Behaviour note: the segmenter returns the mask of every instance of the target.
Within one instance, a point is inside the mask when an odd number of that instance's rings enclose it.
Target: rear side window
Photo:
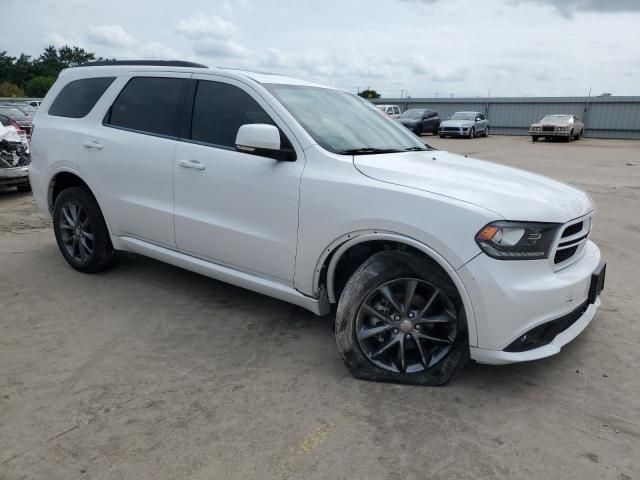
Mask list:
[[[241,89],[232,85],[211,81],[199,81],[197,88],[193,110],[191,133],[190,139],[210,144],[234,148],[236,136],[239,129],[243,124],[261,123],[275,125],[272,119],[253,98]]]
[[[105,118],[106,125],[153,134],[174,137],[178,136],[181,113],[188,79],[152,77],[134,77],[127,84],[116,99]]]
[[[87,115],[115,79],[115,77],[100,77],[98,78],[89,78],[72,81],[65,86],[60,92],[49,109],[48,114],[54,116],[73,118],[81,118]]]

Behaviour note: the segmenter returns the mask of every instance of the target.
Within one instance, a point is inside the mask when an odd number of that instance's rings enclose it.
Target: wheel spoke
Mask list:
[[[398,353],[397,352],[398,366],[399,368],[401,373],[405,373],[406,369],[405,348],[405,336],[401,334],[400,337],[398,344],[399,344]]]
[[[416,333],[417,336],[422,339],[435,342],[438,343],[447,344],[451,344],[452,340],[448,338],[447,339],[443,339],[435,337],[421,333]]]
[[[380,321],[386,324],[391,324],[391,319],[387,317],[369,305],[368,304],[364,304],[363,306],[365,313],[374,317]]]
[[[73,238],[72,249],[72,255],[74,258],[79,255],[78,249],[79,251],[79,243],[77,237],[74,236]]]
[[[427,368],[428,366],[424,350],[420,341],[419,337],[415,335],[413,335],[413,339],[419,353],[421,362],[424,368]]]
[[[70,214],[74,222],[74,225],[77,225],[79,218],[77,217],[79,217],[78,213],[79,213],[78,209],[78,205],[71,203],[69,207]]]
[[[81,238],[80,240],[80,244],[81,246],[84,250],[86,254],[86,256],[88,256],[92,255],[93,251],[87,244],[85,238]]]
[[[95,240],[94,239],[94,235],[91,233],[87,232],[83,230],[82,234],[83,232],[84,237],[91,241]]]
[[[395,311],[399,313],[403,311],[401,307],[393,296],[393,294],[390,289],[388,285],[384,285],[384,286],[379,289],[379,290],[382,294],[393,307]]]
[[[66,230],[73,230],[74,228],[66,222],[64,223],[60,223],[60,228]]]
[[[424,317],[420,319],[417,323],[449,323],[451,320],[451,316],[448,314],[439,314],[441,315],[436,315]]]
[[[434,292],[430,298],[425,305],[417,315],[418,316],[415,317],[419,319],[424,317],[425,313],[429,310],[433,303],[440,293],[440,289],[435,289]]]
[[[70,227],[75,228],[76,224],[72,218],[71,212],[69,210],[66,206],[62,208],[62,212],[67,222]]]
[[[417,280],[408,280],[406,283],[406,288],[404,301],[403,308],[404,306],[403,312],[406,313],[408,312],[417,284]]]
[[[390,348],[395,345],[398,341],[398,336],[394,336],[396,337],[391,338],[388,342],[379,349],[369,355],[371,359],[379,356],[385,352]]]
[[[358,333],[358,339],[365,340],[376,335],[383,333],[392,328],[390,325],[385,324],[380,326],[370,328],[361,330]]]

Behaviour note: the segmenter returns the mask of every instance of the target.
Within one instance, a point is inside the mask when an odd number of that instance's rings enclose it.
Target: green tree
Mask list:
[[[44,97],[50,88],[56,80],[57,77],[53,76],[38,76],[28,81],[25,86],[25,90],[28,96],[39,97]]]
[[[379,98],[382,96],[376,92],[376,91],[369,88],[358,93],[359,97],[360,96],[367,99],[374,99]]]
[[[2,82],[0,85],[0,97],[24,97],[24,92],[21,88],[16,85],[12,83],[6,82]]]

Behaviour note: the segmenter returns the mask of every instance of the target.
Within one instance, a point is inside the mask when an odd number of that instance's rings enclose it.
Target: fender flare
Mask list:
[[[365,230],[344,235],[336,240],[324,250],[323,254],[318,261],[314,274],[314,291],[319,291],[319,280],[321,268],[329,254],[334,253],[327,268],[327,294],[330,303],[336,303],[335,291],[335,273],[338,262],[344,253],[351,247],[360,243],[373,240],[392,241],[410,246],[422,252],[440,265],[449,276],[459,292],[466,314],[470,346],[477,346],[476,322],[471,300],[467,290],[456,270],[448,261],[432,248],[413,238],[393,232],[378,230]]]

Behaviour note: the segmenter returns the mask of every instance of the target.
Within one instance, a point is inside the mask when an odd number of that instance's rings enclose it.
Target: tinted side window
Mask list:
[[[95,105],[100,98],[115,79],[115,77],[101,77],[99,78],[91,78],[76,80],[67,84],[60,92],[49,109],[48,114],[50,115],[71,118],[81,118],[87,115]]]
[[[198,81],[193,111],[190,139],[211,144],[235,148],[235,141],[238,130],[243,124],[262,123],[276,125],[269,116],[252,97],[238,87],[223,83],[211,81]]]
[[[177,137],[186,87],[189,79],[151,77],[134,77],[126,85],[113,104],[105,118],[105,124],[117,127],[166,136]]]
[[[11,124],[9,118],[3,115],[0,115],[0,123],[4,126],[10,126]]]

